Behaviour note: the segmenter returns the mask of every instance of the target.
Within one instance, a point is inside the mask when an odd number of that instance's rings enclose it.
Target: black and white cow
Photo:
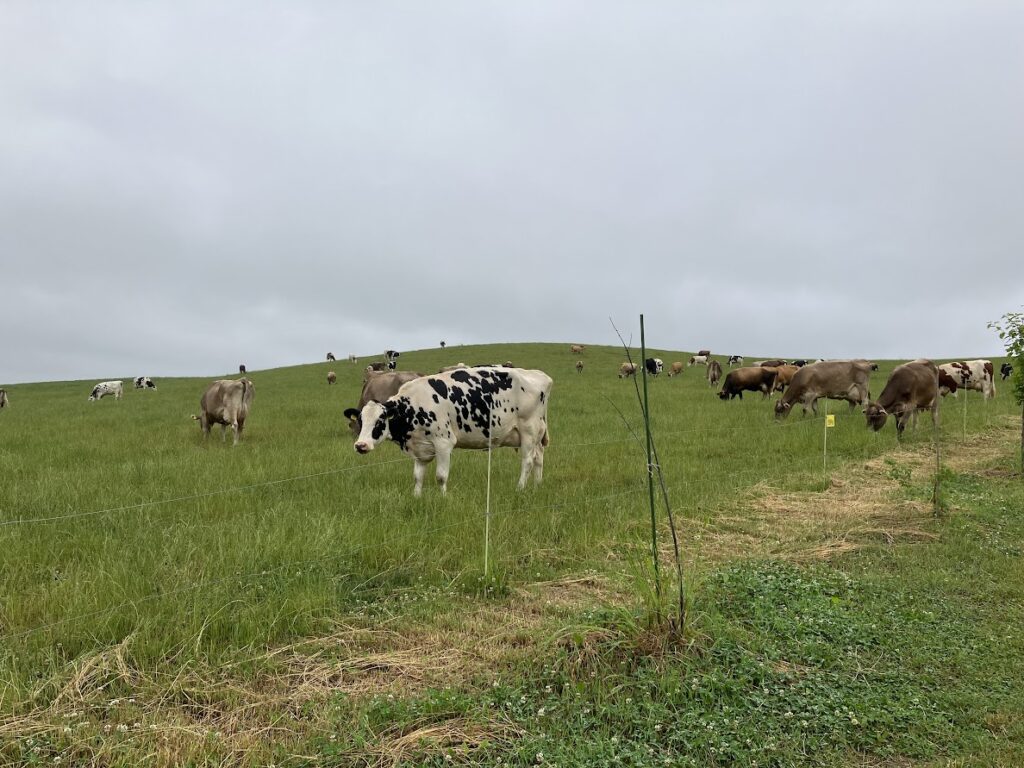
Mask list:
[[[134,389],[151,389],[156,390],[157,388],[155,384],[151,378],[147,376],[134,377]]]
[[[646,370],[650,375],[655,376],[659,375],[663,371],[664,365],[663,361],[659,358],[647,358],[645,361],[645,366]]]
[[[386,366],[388,371],[394,371],[397,367],[397,359],[400,355],[399,351],[391,350],[386,350],[385,352]]]
[[[420,496],[428,464],[436,458],[436,477],[443,495],[446,491],[452,451],[456,448],[483,449],[506,446],[519,448],[521,458],[521,472],[517,488],[523,489],[531,473],[538,484],[542,481],[544,450],[549,442],[547,416],[552,380],[544,371],[487,367],[462,369],[418,378],[403,385],[398,392],[383,403],[369,401],[361,410],[362,428],[353,448],[360,454],[370,453],[383,439],[391,440],[414,459],[414,495]]]
[[[744,359],[743,355],[733,355],[728,357],[728,364],[730,368],[734,365],[743,365]]]
[[[1003,363],[1000,368],[1001,378],[1004,381],[1012,375],[1013,369],[1012,365],[1008,363]]]
[[[123,384],[121,380],[111,381],[101,382],[95,385],[87,401],[96,401],[108,395],[113,395],[117,401],[122,398],[123,390]]]

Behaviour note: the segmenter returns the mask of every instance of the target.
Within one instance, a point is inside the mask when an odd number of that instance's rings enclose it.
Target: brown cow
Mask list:
[[[727,374],[722,389],[717,395],[723,400],[730,399],[738,395],[742,399],[743,391],[760,391],[764,398],[768,397],[774,386],[777,373],[776,369],[750,366],[734,369]]]
[[[752,364],[753,366],[778,368],[782,366],[787,364],[785,360],[777,359],[770,360],[765,360],[756,362]]]
[[[680,361],[676,361],[671,364],[668,376],[671,377],[678,375],[682,373],[684,368],[684,364]]]
[[[9,401],[7,393],[5,389],[0,389],[0,409],[4,408],[9,406]]]
[[[870,402],[864,410],[868,427],[878,432],[884,425],[889,414],[895,415],[897,435],[901,436],[908,421],[912,420],[916,428],[918,410],[931,410],[933,423],[937,425],[938,411],[938,369],[930,360],[920,359],[901,365],[894,369],[877,401]]]
[[[571,353],[577,355],[581,355],[585,349],[585,345],[573,344],[570,348]]]
[[[775,391],[780,392],[784,392],[785,388],[790,384],[795,373],[802,367],[791,364],[777,366],[778,375],[776,381]]]
[[[335,371],[329,371],[327,374],[327,383],[332,386],[336,381],[337,377]]]
[[[349,426],[354,436],[358,437],[361,430],[360,414],[364,406],[371,401],[383,403],[398,392],[402,385],[421,376],[421,374],[410,371],[397,371],[393,372],[383,372],[371,374],[365,379],[357,408],[345,409],[344,414],[349,420]]]
[[[817,400],[822,397],[850,402],[851,411],[857,404],[866,405],[869,398],[869,380],[871,371],[870,362],[854,360],[837,361],[820,362],[800,368],[794,375],[784,395],[775,405],[775,418],[783,418],[787,417],[793,405],[799,402],[806,416],[809,405],[812,412],[817,416]]]
[[[231,426],[234,433],[234,445],[238,445],[254,396],[254,385],[248,378],[242,378],[238,380],[216,380],[208,386],[201,399],[201,416],[192,416],[193,420],[199,421],[204,437],[208,437],[212,425],[220,423],[222,430],[222,439],[226,439],[226,427]]]
[[[366,366],[364,370],[364,382],[367,376],[375,372],[380,372],[385,371],[387,367],[387,363],[382,361],[376,361]]]
[[[697,356],[702,356],[706,358],[710,358],[711,354],[711,350],[704,349],[697,352]]]
[[[720,363],[716,360],[712,359],[708,365],[706,374],[707,380],[710,386],[715,386],[722,377],[722,368]]]
[[[584,368],[584,362],[581,360],[577,360],[575,366],[577,373],[582,373],[582,372]]]
[[[635,363],[623,362],[620,367],[618,376],[620,379],[635,375],[637,370],[637,366]]]

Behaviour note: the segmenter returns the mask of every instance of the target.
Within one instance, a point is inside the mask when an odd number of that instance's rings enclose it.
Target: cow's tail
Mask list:
[[[199,421],[200,419],[200,417],[192,413],[191,418],[194,421]]]

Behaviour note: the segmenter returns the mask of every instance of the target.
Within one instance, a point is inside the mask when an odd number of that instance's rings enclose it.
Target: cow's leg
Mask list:
[[[451,450],[440,449],[436,455],[436,470],[435,475],[442,495],[446,495],[446,486],[450,470]]]
[[[521,472],[517,486],[518,491],[526,488],[527,481],[534,467],[535,453],[539,443],[535,435],[528,431],[524,430],[520,430],[521,440],[519,448],[521,459]]]
[[[226,442],[226,431],[227,425],[225,424],[221,424],[222,440],[222,442]]]
[[[534,450],[533,470],[534,476],[534,481],[535,485],[541,484],[543,476],[544,454],[545,448],[543,440],[539,440]]]
[[[233,445],[238,445],[243,427],[243,422],[236,420],[232,425],[233,430],[234,434]]]
[[[422,493],[423,482],[429,462],[418,459],[414,459],[414,490],[413,492],[415,497],[420,497]]]

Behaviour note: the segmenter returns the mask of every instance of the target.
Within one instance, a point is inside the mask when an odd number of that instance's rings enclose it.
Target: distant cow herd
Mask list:
[[[543,476],[544,450],[550,444],[547,415],[553,381],[544,371],[514,367],[512,362],[470,365],[459,363],[442,367],[436,375],[396,370],[400,352],[387,349],[382,359],[366,365],[358,404],[344,411],[357,453],[366,454],[387,439],[414,459],[414,494],[420,496],[428,464],[436,462],[435,475],[442,494],[446,491],[452,453],[455,448],[481,449],[513,446],[520,451],[521,469],[517,488],[523,489],[531,476],[539,484]],[[797,404],[805,414],[817,415],[820,398],[848,401],[851,410],[860,405],[870,428],[879,431],[892,416],[898,436],[925,410],[936,420],[939,398],[965,389],[979,391],[986,400],[995,397],[994,366],[990,360],[953,361],[939,365],[921,358],[894,368],[877,400],[870,399],[869,378],[879,366],[867,360],[763,360],[744,366],[744,357],[736,354],[726,358],[727,374],[709,350],[701,350],[686,362],[676,360],[668,365],[668,378],[680,377],[689,366],[705,365],[708,385],[721,387],[717,394],[721,400],[743,399],[743,392],[759,392],[764,400],[781,392],[773,408],[777,419],[785,419]],[[200,398],[200,414],[190,417],[199,423],[204,439],[217,424],[225,441],[228,427],[233,431],[233,444],[238,445],[254,400],[255,386],[240,364],[241,378],[212,381]],[[648,357],[639,365],[629,359],[618,366],[619,379],[633,377],[641,371],[656,378],[667,368],[662,358]],[[109,396],[121,401],[125,390],[121,379],[96,383],[87,400],[94,402]],[[578,375],[584,371],[585,345],[571,344],[570,349]],[[155,381],[147,375],[133,378],[135,390],[158,390]],[[0,409],[9,407],[8,393],[0,388]],[[1003,381],[1014,371],[1006,362],[999,369]],[[338,380],[333,369],[326,374],[329,386]],[[327,352],[327,362],[336,362],[335,354]]]

